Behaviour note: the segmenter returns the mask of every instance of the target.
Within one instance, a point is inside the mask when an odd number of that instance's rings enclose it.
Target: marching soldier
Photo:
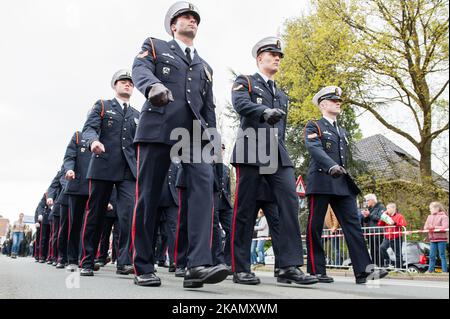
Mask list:
[[[65,192],[68,196],[69,210],[68,219],[69,217],[68,234],[67,255],[68,263],[67,270],[74,271],[78,268],[79,258],[80,235],[82,227],[83,218],[89,193],[88,181],[86,177],[89,164],[91,158],[91,154],[86,140],[82,138],[82,132],[76,131],[72,137],[66,149],[63,165],[65,172],[65,177],[68,182]]]
[[[99,267],[104,267],[108,262],[108,251],[110,246],[111,240],[110,242],[111,232],[113,235],[112,243],[111,247],[112,247],[111,261],[116,260],[117,258],[119,247],[119,229],[117,213],[117,192],[114,187],[112,194],[108,204],[100,239],[100,242],[95,262]]]
[[[299,267],[303,265],[303,252],[300,233],[300,229],[297,217],[298,211],[298,200],[295,188],[295,180],[293,166],[284,143],[286,124],[286,114],[288,110],[288,98],[285,93],[278,89],[274,81],[274,76],[278,72],[283,53],[280,39],[276,37],[267,37],[258,42],[253,49],[253,57],[257,60],[258,72],[250,76],[240,76],[235,80],[232,90],[232,99],[233,107],[240,116],[240,130],[238,134],[231,161],[236,168],[237,179],[235,204],[233,218],[233,228],[231,242],[233,281],[240,284],[259,284],[260,280],[250,270],[250,249],[257,208],[257,191],[263,175],[272,190],[279,213],[279,245],[283,249],[279,250],[278,260],[280,271],[276,281],[283,283],[294,283],[303,285],[314,284],[319,281],[314,277],[304,274]],[[265,135],[266,139],[260,139],[261,133]],[[270,156],[265,158],[268,151]]]
[[[212,251],[214,264],[226,264],[231,274],[231,252],[230,243],[231,233],[232,211],[230,177],[230,169],[223,163],[215,163],[215,200],[214,205],[215,209],[214,224],[213,247]],[[222,245],[222,231],[225,231],[225,245]],[[225,145],[222,143],[222,157],[225,150]]]
[[[134,86],[130,71],[122,69],[116,72],[112,77],[111,86],[115,92],[115,98],[111,100],[100,100],[96,102],[85,123],[83,130],[83,139],[87,139],[92,155],[87,174],[89,181],[89,197],[86,208],[81,239],[82,245],[81,276],[93,276],[94,261],[104,221],[104,217],[114,185],[117,190],[117,209],[120,231],[120,247],[116,273],[123,275],[131,274],[133,270],[130,253],[130,226],[135,196],[136,162],[135,148],[133,141],[138,122],[139,114],[130,104],[129,100],[132,94]]]
[[[160,216],[160,230],[166,238],[164,245],[163,242],[157,251],[158,256],[156,259],[158,262],[158,266],[164,267],[166,250],[168,251],[169,261],[169,272],[175,272],[175,263],[174,256],[175,242],[179,204],[179,195],[176,186],[181,173],[181,164],[172,162],[165,178],[159,205],[158,209],[158,213]]]
[[[135,284],[145,286],[159,286],[162,281],[155,275],[154,266],[155,260],[153,251],[155,231],[158,215],[157,210],[163,182],[170,165],[171,157],[180,156],[187,186],[187,226],[188,244],[187,269],[183,284],[184,288],[196,288],[223,281],[229,273],[224,265],[212,266],[211,248],[213,196],[213,167],[201,159],[193,161],[197,143],[203,146],[209,142],[197,140],[193,135],[194,130],[209,132],[208,128],[215,128],[216,123],[212,89],[212,70],[195,49],[194,42],[200,20],[198,9],[193,4],[182,1],[171,6],[166,14],[165,25],[166,30],[174,39],[168,42],[152,38],[146,39],[139,54],[134,60],[133,69],[133,79],[140,92],[148,99],[142,109],[140,121],[135,140],[138,150],[138,179],[137,183],[138,199],[133,220]],[[182,129],[190,134],[190,141],[179,140],[192,146],[183,148],[180,154],[171,154],[171,148],[178,141],[171,138],[171,134],[174,129]]]
[[[63,169],[61,168],[53,179],[51,184],[48,189],[48,195],[47,204],[52,206],[50,215],[49,216],[49,221],[51,221],[51,227],[50,242],[49,246],[50,252],[47,264],[52,264],[50,265],[56,266],[58,257],[58,237],[60,222],[60,203],[58,200],[60,195],[62,191],[61,179],[63,178]]]
[[[39,224],[38,233],[36,240],[36,259],[41,263],[45,263],[48,255],[49,244],[50,224],[49,217],[51,209],[47,202],[48,193],[45,192],[39,203],[35,213],[35,220],[36,224]]]
[[[356,283],[361,284],[366,282],[369,276],[374,279],[383,278],[388,274],[385,270],[374,270],[364,239],[360,224],[356,202],[356,196],[360,191],[346,170],[346,165],[348,150],[348,133],[337,122],[337,116],[341,113],[342,91],[339,87],[329,86],[319,91],[313,98],[313,103],[320,108],[323,116],[319,121],[310,121],[305,128],[305,144],[311,158],[306,188],[306,193],[308,197],[310,210],[307,231],[308,259],[308,272],[317,276],[320,282],[331,283],[334,279],[326,275],[326,267],[325,256],[321,241],[324,220],[329,204],[333,210],[342,228],[348,247],[356,279]]]

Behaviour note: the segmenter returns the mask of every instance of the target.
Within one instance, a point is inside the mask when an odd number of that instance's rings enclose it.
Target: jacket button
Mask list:
[[[123,151],[125,148],[126,147],[122,147]]]
[[[153,109],[150,108],[147,110],[151,111]]]
[[[125,131],[128,129],[124,128],[124,132]]]
[[[124,141],[126,138],[123,138]]]
[[[190,68],[188,69],[191,71],[194,69]]]
[[[189,89],[186,91],[189,93],[192,91]]]
[[[188,81],[192,81],[192,78],[188,78]]]

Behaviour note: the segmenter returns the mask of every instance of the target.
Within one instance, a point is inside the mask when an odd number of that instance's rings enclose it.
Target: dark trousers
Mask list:
[[[51,222],[51,226],[50,247],[50,255],[48,259],[54,262],[57,261],[58,247],[58,236],[60,221],[60,216],[53,216],[53,220]]]
[[[389,255],[387,251],[389,247],[394,251],[396,260],[395,261],[395,268],[399,269],[403,268],[402,249],[402,245],[403,241],[401,235],[400,237],[390,240],[386,238],[383,241],[380,247],[381,257],[382,262],[387,265],[383,265],[383,266],[387,266],[390,264],[390,260]]]
[[[130,224],[133,208],[135,196],[135,182],[131,180],[126,180],[118,182],[95,180],[89,180],[90,192],[86,207],[81,238],[82,248],[82,255],[81,264],[83,268],[93,269],[104,221],[105,215],[114,185],[116,186],[117,192],[117,212],[119,223],[119,254],[117,262],[118,267],[127,265],[131,265],[130,248],[130,230],[131,232]]]
[[[61,205],[60,210],[60,220],[58,236],[58,251],[57,260],[59,263],[66,264],[68,261],[67,255],[68,247],[69,219],[70,219],[69,212],[69,207],[65,205]]]
[[[83,219],[86,208],[86,204],[89,196],[79,195],[69,195],[69,214],[68,227],[69,231],[68,238],[69,236],[68,249],[68,264],[78,264],[80,259],[80,237],[83,223]]]
[[[161,221],[159,227],[160,232],[161,236],[161,240],[160,245],[157,245],[155,259],[158,261],[165,261],[166,251],[169,257],[170,264],[174,264],[174,254],[176,234],[177,223],[178,213],[178,206],[172,206],[168,207],[158,207],[159,213],[161,217]]]
[[[233,211],[230,207],[230,209],[215,209],[214,220],[214,228],[212,250],[213,265],[221,264],[225,264],[231,267],[231,248],[230,244],[231,240],[231,228]],[[226,232],[225,233],[225,238],[222,237],[222,231]],[[216,202],[218,201],[218,197],[215,195]]]
[[[98,252],[96,258],[99,261],[106,263],[108,255],[108,251],[110,246],[111,231],[113,235],[112,244],[112,253],[111,260],[116,260],[119,250],[119,229],[118,218],[110,218],[106,217],[104,220],[103,228],[101,236],[100,241]]]
[[[295,189],[295,181],[294,172],[292,167],[279,167],[274,174],[259,175],[259,167],[248,165],[237,165],[236,170],[237,182],[231,242],[232,268],[233,272],[250,272],[250,251],[254,226],[257,212],[257,192],[262,176],[266,179],[272,190],[279,213],[279,247],[284,247],[279,252],[278,261],[280,268],[303,265],[303,252],[298,217],[298,196]]]
[[[257,210],[262,209],[265,215],[269,227],[270,235],[272,239],[272,245],[274,253],[275,259],[275,263],[274,267],[279,269],[278,258],[280,252],[279,243],[279,214],[277,206],[275,202],[271,202],[257,201]]]
[[[174,256],[175,264],[177,268],[187,268],[187,252],[188,246],[187,223],[187,212],[186,214],[187,205],[186,188],[178,188],[179,201],[179,205],[177,215],[177,222],[175,242]]]
[[[39,233],[38,249],[38,253],[37,254],[41,260],[46,260],[48,256],[49,241],[50,229],[50,224],[44,224],[41,222]]]
[[[325,254],[321,239],[325,216],[330,204],[336,216],[343,231],[349,252],[355,274],[361,273],[369,271],[368,266],[372,264],[363,235],[356,205],[356,200],[354,196],[314,195],[309,195],[309,206],[310,212],[308,221],[307,232],[308,260],[307,267],[308,272],[312,274],[326,274],[326,265]]]
[[[135,273],[139,275],[154,272],[155,258],[154,254],[155,236],[157,223],[159,219],[158,206],[164,180],[171,162],[170,155],[171,145],[151,143],[140,143],[138,147],[138,178],[137,182],[138,198],[133,220],[134,248],[134,259]],[[188,246],[187,255],[187,264],[188,268],[212,264],[211,252],[212,238],[213,203],[213,170],[211,164],[203,163],[182,163],[183,171],[187,187],[186,191],[187,205],[186,209]]]

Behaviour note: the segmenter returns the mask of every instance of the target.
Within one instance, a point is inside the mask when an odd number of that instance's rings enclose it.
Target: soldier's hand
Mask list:
[[[43,215],[39,215],[38,217],[38,221],[42,221],[43,219]]]
[[[35,227],[38,228],[40,227],[40,223],[35,223]]]
[[[164,106],[174,101],[171,91],[161,83],[157,83],[152,86],[152,87],[149,92],[148,97],[149,100],[152,105],[157,107]]]
[[[54,202],[52,198],[48,198],[46,202],[47,206],[51,206],[55,203]]]
[[[71,181],[69,180],[74,180],[75,178],[75,172],[72,170],[68,170],[65,175],[65,179]]]
[[[114,208],[112,204],[110,203],[108,203],[107,209],[108,211],[112,211]]]
[[[282,110],[277,108],[272,109],[268,108],[263,113],[263,117],[266,122],[270,125],[273,125],[280,121],[283,116],[287,114]]]
[[[97,155],[101,154],[101,153],[105,152],[105,148],[103,144],[102,143],[98,141],[93,141],[91,145],[91,152],[92,152]]]
[[[330,174],[333,178],[337,178],[347,173],[345,169],[341,166],[335,166],[330,170]]]

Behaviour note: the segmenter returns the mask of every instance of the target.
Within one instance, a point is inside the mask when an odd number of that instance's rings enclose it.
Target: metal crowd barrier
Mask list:
[[[426,271],[428,264],[426,253],[426,243],[418,241],[410,241],[407,237],[413,234],[423,234],[431,232],[426,230],[407,231],[405,227],[391,226],[384,226],[382,227],[366,227],[362,228],[364,237],[366,241],[369,254],[377,268],[386,268],[393,271],[408,272]],[[326,258],[326,264],[328,268],[343,268],[348,269],[352,265],[342,229],[338,229],[334,232],[328,229],[324,229],[322,237],[322,243]],[[435,230],[432,232],[445,232],[448,234],[448,229],[442,230]]]
[[[406,249],[408,244],[406,228],[395,226],[384,226],[382,227],[362,227],[363,233],[367,245],[368,251],[376,268],[388,268],[394,271],[408,271],[408,249]],[[332,268],[347,268],[351,267],[351,260],[342,229],[338,229],[334,232],[328,229],[324,229],[322,237],[322,244],[325,252],[327,267]]]

